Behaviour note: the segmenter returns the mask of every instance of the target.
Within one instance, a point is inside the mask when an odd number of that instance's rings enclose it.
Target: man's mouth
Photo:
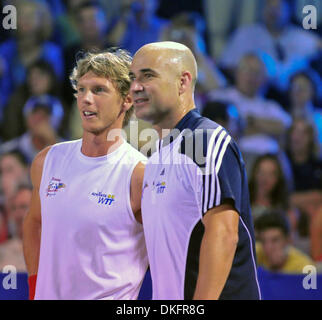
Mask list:
[[[135,106],[139,106],[144,104],[150,99],[146,98],[139,98],[134,100],[134,104]]]
[[[96,112],[88,111],[83,111],[83,114],[86,119],[90,119],[96,117],[97,115],[97,113]]]

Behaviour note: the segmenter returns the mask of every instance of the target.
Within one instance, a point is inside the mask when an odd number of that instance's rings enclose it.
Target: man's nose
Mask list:
[[[87,90],[83,93],[82,98],[83,102],[87,104],[89,104],[93,103],[94,99],[93,98],[93,92],[92,94],[91,90]]]
[[[134,92],[136,92],[143,91],[144,89],[144,88],[140,82],[136,80],[133,80],[131,84],[130,90]]]

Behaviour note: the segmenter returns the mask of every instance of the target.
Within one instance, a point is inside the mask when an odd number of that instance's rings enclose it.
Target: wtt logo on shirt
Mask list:
[[[111,205],[115,200],[115,195],[108,194],[108,195],[105,194],[101,192],[95,193],[97,192],[92,192],[91,195],[98,198],[98,204]]]
[[[157,194],[165,193],[164,192],[164,191],[166,187],[166,183],[164,181],[162,182],[158,182],[156,185],[156,190]]]

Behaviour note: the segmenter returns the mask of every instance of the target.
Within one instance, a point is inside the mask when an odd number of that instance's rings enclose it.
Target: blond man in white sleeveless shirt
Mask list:
[[[130,85],[129,72],[130,56],[124,51],[119,49],[97,54],[89,53],[79,60],[71,76],[72,85],[76,90],[77,104],[82,122],[83,132],[82,139],[57,144],[44,149],[35,157],[31,169],[33,192],[30,210],[24,222],[24,254],[29,276],[30,299],[137,299],[148,264],[141,220],[141,194],[145,157],[126,142],[120,135],[113,139],[109,138],[112,132],[120,129],[130,118],[132,111],[132,101],[128,94]]]

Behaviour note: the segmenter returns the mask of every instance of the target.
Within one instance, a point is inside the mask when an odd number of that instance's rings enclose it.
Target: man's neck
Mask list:
[[[164,119],[158,123],[154,125],[154,127],[157,131],[161,140],[165,136],[162,134],[162,130],[171,130],[175,128],[176,126],[184,116],[192,110],[195,109],[195,105],[191,104],[178,109],[171,113]]]
[[[121,128],[120,132],[112,136],[108,134],[111,133],[111,130],[97,135],[89,132],[84,132],[81,150],[84,155],[90,157],[98,157],[106,155],[111,153],[117,149],[124,141],[121,135]]]

